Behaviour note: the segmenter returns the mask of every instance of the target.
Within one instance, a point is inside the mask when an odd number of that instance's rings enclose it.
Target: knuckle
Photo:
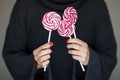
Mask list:
[[[44,53],[44,50],[41,50],[39,53],[40,55]]]
[[[71,53],[71,50],[67,51],[70,53]]]
[[[53,51],[51,49],[47,49],[49,50],[47,51],[51,53]]]
[[[38,58],[34,57],[34,60],[37,61],[37,59]]]
[[[72,54],[74,52],[71,50],[69,50],[69,53]]]
[[[44,57],[42,57],[41,60],[43,62],[47,59]]]
[[[42,63],[41,62],[37,62],[38,65],[42,66]]]
[[[67,48],[70,48],[70,45],[68,43]]]
[[[47,60],[48,63],[51,63],[49,62],[51,61]]]
[[[73,49],[75,46],[75,44],[72,44]]]
[[[39,62],[43,62],[41,61],[43,60],[41,56],[39,59]]]
[[[34,56],[36,54],[36,50],[34,50],[33,53]]]
[[[73,53],[73,50],[70,50],[70,53]]]
[[[71,56],[74,58],[75,60],[75,56]]]
[[[48,58],[50,58],[50,55],[48,55]]]
[[[89,46],[87,44],[87,43],[84,42],[85,47]]]
[[[49,64],[49,60],[48,59],[45,63],[47,66]]]
[[[41,65],[44,69],[44,62],[42,62]]]
[[[81,51],[76,51],[76,55],[77,53],[80,57],[81,54]]]
[[[76,41],[79,42],[79,39],[77,37]]]
[[[38,59],[38,57],[36,56],[34,56],[34,60],[37,61]]]
[[[48,61],[46,65],[48,66],[49,62]]]

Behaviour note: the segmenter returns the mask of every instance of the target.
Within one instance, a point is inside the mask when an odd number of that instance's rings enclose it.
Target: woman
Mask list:
[[[116,44],[108,12],[105,2],[102,0],[18,0],[15,5],[12,13],[9,25],[7,29],[6,39],[5,42],[3,52],[3,56],[7,66],[14,80],[108,80],[116,64]],[[73,38],[72,39],[60,37],[57,31],[52,31],[51,43],[47,43],[47,37],[49,32],[44,29],[42,23],[42,19],[44,14],[49,11],[54,11],[61,15],[62,15],[65,9],[66,8],[70,6],[73,7],[77,10],[78,14],[78,19],[76,25],[76,29],[77,39]],[[85,71],[86,72],[83,72],[79,63],[80,62],[84,65]],[[42,71],[45,66],[47,67],[47,71],[46,72]]]

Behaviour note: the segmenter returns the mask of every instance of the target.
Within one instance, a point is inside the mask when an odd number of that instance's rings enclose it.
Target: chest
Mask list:
[[[48,11],[46,10],[36,9],[31,12],[29,12],[27,20],[27,29],[26,27],[27,31],[27,35],[28,37],[27,36],[28,47],[31,51],[41,45],[47,42],[49,31],[48,31],[43,27],[42,22],[43,15]],[[78,10],[78,19],[76,25],[75,23],[76,28],[75,30],[77,38],[78,38],[84,41],[90,46],[92,46],[92,45],[94,41],[94,33],[95,23],[94,14],[93,16],[92,11],[85,11],[82,9],[80,10]],[[61,37],[58,33],[57,31],[52,31],[51,40],[53,42],[57,43],[62,44],[63,41],[64,43],[66,39],[69,39],[67,38]],[[57,13],[61,15],[64,13],[60,12],[62,13]],[[73,38],[75,37],[73,36],[72,36]]]

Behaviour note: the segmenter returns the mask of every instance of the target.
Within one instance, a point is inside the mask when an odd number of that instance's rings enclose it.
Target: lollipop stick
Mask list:
[[[44,66],[44,72],[46,72],[46,66]]]
[[[81,62],[80,63],[81,67],[84,73],[85,70]]]
[[[48,42],[49,43],[50,42],[51,34],[52,31],[49,31]],[[47,67],[45,65],[44,68],[44,72],[45,72]]]
[[[74,31],[73,35],[74,33],[74,38],[78,38],[76,36],[75,29]]]
[[[71,36],[68,37],[71,39]]]
[[[81,67],[84,73],[85,70],[81,62],[80,63]],[[77,38],[76,35],[74,27],[73,30],[74,28],[74,33],[73,33],[75,38]]]
[[[75,29],[73,24],[72,26],[73,29],[74,33],[73,31],[74,37],[75,38],[77,38],[76,35]]]
[[[49,31],[48,42],[49,43],[50,42],[51,34],[52,31]]]

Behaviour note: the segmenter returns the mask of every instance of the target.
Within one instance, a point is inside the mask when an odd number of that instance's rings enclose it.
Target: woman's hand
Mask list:
[[[33,51],[34,59],[37,63],[37,67],[38,69],[43,68],[48,66],[50,57],[50,53],[52,53],[52,50],[50,49],[53,45],[53,43],[51,42],[49,43],[47,43],[39,47]]]
[[[74,59],[81,62],[83,65],[88,65],[90,55],[89,50],[87,43],[86,43],[79,39],[77,39],[73,38],[75,39],[70,39],[67,41],[66,42],[68,43],[67,48],[69,49],[68,52],[68,53],[72,55],[73,59]]]

